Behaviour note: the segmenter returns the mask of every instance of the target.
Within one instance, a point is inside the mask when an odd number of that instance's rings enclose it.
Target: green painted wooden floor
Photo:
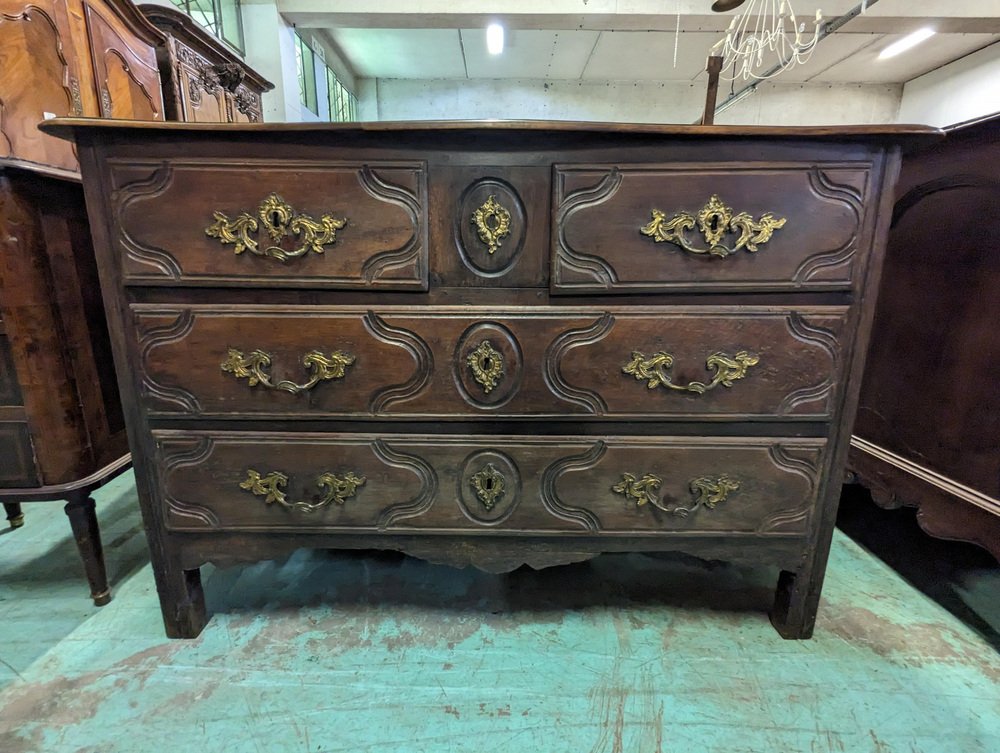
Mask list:
[[[750,752],[995,753],[1000,749],[1000,658],[989,643],[848,538],[836,536],[816,638],[805,642],[782,642],[765,618],[775,574],[765,570],[635,555],[607,556],[579,565],[500,576],[442,568],[395,555],[298,552],[285,561],[205,573],[206,592],[217,613],[197,641],[164,639],[131,482],[127,476],[103,489],[97,500],[115,598],[102,610],[91,607],[60,504],[26,506],[27,526],[0,534],[0,745],[2,753],[121,752],[387,753],[452,751],[558,753]]]

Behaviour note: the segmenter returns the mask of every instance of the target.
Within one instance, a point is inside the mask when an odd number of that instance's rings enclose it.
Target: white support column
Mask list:
[[[281,17],[276,0],[242,0],[242,6],[246,59],[247,63],[276,86],[272,91],[265,94],[263,100],[264,122],[317,120],[318,119],[301,104],[295,57],[295,43],[294,28]]]
[[[380,115],[378,99],[378,80],[373,78],[356,79],[356,89],[355,93],[358,98],[358,118],[362,121],[376,121],[381,119]]]

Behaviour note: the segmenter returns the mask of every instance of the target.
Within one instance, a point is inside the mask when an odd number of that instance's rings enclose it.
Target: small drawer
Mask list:
[[[114,192],[111,210],[120,251],[123,281],[126,285],[245,286],[427,290],[428,280],[426,170],[423,162],[376,162],[233,160],[110,161]]]
[[[152,304],[132,305],[138,338],[140,392],[149,415],[218,418],[356,418],[381,417],[481,419],[485,417],[727,420],[824,419],[831,414],[839,389],[847,310],[842,307],[623,307],[607,309],[420,307],[380,308],[377,313],[360,307],[212,306],[165,307]]]
[[[14,421],[0,423],[0,473],[0,487],[31,487],[39,485],[40,481],[38,476],[31,437],[26,423]]]
[[[803,534],[814,506],[825,439],[802,439],[577,437],[529,438],[508,436],[497,437],[157,431],[154,436],[160,461],[167,526],[170,530],[366,531],[453,533],[489,535],[716,533],[723,534]]]
[[[699,167],[676,165],[555,165],[554,182],[551,291],[556,294],[709,291],[732,292],[827,290],[850,289],[860,263],[859,249],[864,247],[866,195],[870,192],[871,165],[795,165],[784,167]]]
[[[0,406],[19,406],[23,404],[23,400],[15,368],[9,340],[6,335],[2,333],[2,323],[0,323]]]

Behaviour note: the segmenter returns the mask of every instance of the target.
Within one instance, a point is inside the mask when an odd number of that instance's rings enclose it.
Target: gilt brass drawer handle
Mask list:
[[[247,212],[240,213],[235,220],[230,220],[224,213],[217,211],[213,212],[214,223],[204,230],[208,237],[217,238],[223,244],[234,244],[237,256],[247,250],[256,255],[274,258],[282,262],[304,255],[311,251],[320,254],[324,253],[324,246],[336,243],[336,231],[346,226],[347,219],[337,219],[329,214],[322,215],[318,221],[306,214],[300,214],[277,194],[271,193],[257,207],[255,216]],[[256,235],[262,225],[270,242],[262,246],[252,235]],[[289,252],[279,245],[287,238],[294,238],[299,245]]]
[[[633,351],[632,360],[622,368],[623,373],[633,375],[637,381],[646,380],[649,390],[661,386],[668,389],[699,394],[703,394],[719,386],[731,387],[733,382],[745,377],[749,368],[758,364],[760,359],[758,355],[745,351],[739,351],[733,356],[717,351],[706,359],[706,368],[714,372],[712,380],[707,383],[693,381],[686,385],[674,384],[667,370],[672,367],[674,359],[671,354],[661,351],[647,359],[643,353]]]
[[[502,473],[496,469],[492,463],[488,463],[482,470],[472,476],[471,484],[484,508],[488,511],[492,509],[498,500],[503,496],[506,486],[506,480]]]
[[[662,483],[662,478],[652,474],[644,474],[641,479],[629,473],[623,473],[622,481],[612,487],[613,491],[623,495],[628,499],[635,500],[636,506],[639,507],[650,504],[663,510],[658,501],[656,493]]]
[[[255,350],[246,357],[241,351],[231,348],[221,366],[223,372],[233,374],[237,379],[246,378],[250,387],[260,384],[268,389],[296,394],[307,391],[322,381],[344,378],[346,367],[355,362],[355,357],[337,350],[328,356],[316,350],[307,353],[303,358],[303,365],[311,371],[310,379],[301,385],[289,380],[282,380],[274,383],[265,369],[271,365],[271,355],[261,350]]]
[[[511,216],[509,211],[498,202],[495,195],[490,195],[485,203],[475,210],[471,219],[472,224],[476,227],[480,240],[488,246],[488,254],[493,255],[501,245],[504,238],[509,235],[510,231]]]
[[[474,379],[482,386],[484,392],[489,393],[496,387],[504,372],[504,359],[502,354],[494,348],[489,340],[484,340],[467,356],[467,362],[473,374]]]
[[[774,232],[786,225],[786,218],[777,218],[770,212],[766,213],[757,221],[748,213],[742,212],[734,216],[732,208],[726,205],[719,196],[713,194],[709,201],[696,215],[686,212],[679,212],[668,220],[665,213],[657,209],[651,210],[652,220],[639,230],[642,234],[653,238],[654,242],[670,242],[693,254],[706,254],[723,258],[734,254],[743,248],[750,252],[757,252],[759,247],[770,240]],[[693,245],[686,235],[697,226],[708,246],[703,248]],[[725,245],[723,239],[727,232],[740,234],[732,248]]]
[[[317,502],[308,502],[304,501],[290,502],[283,491],[288,482],[288,477],[284,473],[273,471],[263,476],[255,470],[247,469],[247,479],[239,484],[240,488],[250,492],[256,496],[263,496],[266,504],[277,503],[283,507],[309,513],[328,505],[332,502],[342,506],[348,498],[354,497],[358,487],[365,484],[367,478],[348,472],[343,478],[330,473],[324,473],[317,477],[317,486],[325,490],[322,499]]]
[[[716,478],[700,477],[692,480],[689,485],[693,503],[688,507],[679,506],[671,507],[665,506],[659,499],[657,493],[662,484],[662,478],[653,474],[644,474],[640,479],[629,473],[623,473],[621,481],[612,487],[613,491],[635,502],[636,508],[649,504],[663,511],[679,517],[687,517],[701,507],[713,509],[720,503],[726,501],[730,493],[739,491],[740,483],[726,474]]]
[[[720,503],[726,501],[730,493],[738,491],[741,484],[727,475],[723,475],[715,478],[709,477],[701,477],[691,480],[689,487],[694,502],[690,508],[676,508],[675,513],[684,517],[702,507],[713,509]]]

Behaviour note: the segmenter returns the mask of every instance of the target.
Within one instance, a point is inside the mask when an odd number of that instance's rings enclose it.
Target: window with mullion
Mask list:
[[[172,0],[173,4],[185,12],[200,25],[218,38],[242,53],[244,44],[241,11],[241,0]]]
[[[337,123],[357,120],[357,98],[340,82],[335,73],[296,31],[295,50],[301,101],[312,112],[323,118]]]
[[[296,34],[296,62],[297,66],[300,92],[300,99],[307,109],[318,115],[319,111],[317,97],[315,54],[302,38]]]

